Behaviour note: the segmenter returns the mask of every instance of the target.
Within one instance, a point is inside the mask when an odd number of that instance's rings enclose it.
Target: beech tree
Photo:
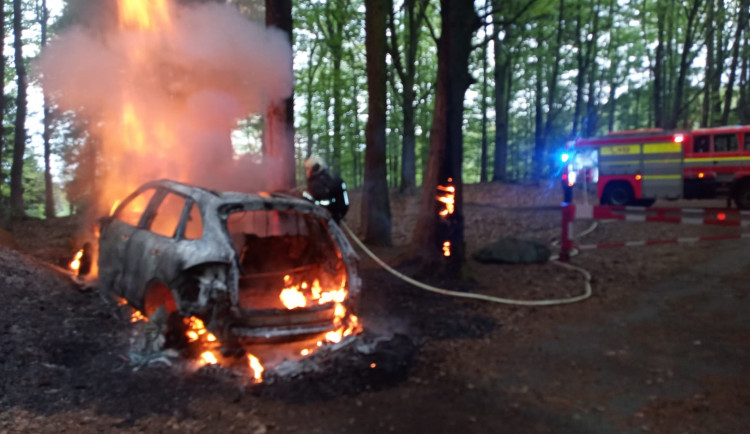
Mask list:
[[[434,266],[445,257],[443,248],[445,242],[450,243],[445,271],[449,276],[458,277],[465,255],[464,237],[462,164],[463,160],[463,124],[464,96],[471,82],[468,66],[473,34],[480,28],[481,22],[475,10],[473,1],[457,0],[441,0],[441,34],[438,41],[438,65],[433,122],[430,134],[430,151],[426,174],[424,178],[417,225],[412,240],[412,254],[425,267],[434,270]],[[445,217],[439,216],[438,186],[452,185],[455,189],[455,206],[452,214]]]
[[[45,201],[44,214],[46,218],[51,218],[55,216],[54,189],[51,171],[51,145],[50,141],[52,132],[51,127],[52,117],[49,98],[45,95],[43,102],[43,130],[42,134],[44,150],[44,173]],[[47,45],[49,17],[49,11],[46,0],[41,0],[41,4],[37,1],[37,17],[41,31],[41,44],[42,49]]]
[[[369,97],[368,106],[369,110],[366,128],[366,141],[364,183],[362,203],[362,224],[365,234],[365,243],[384,245],[391,245],[391,216],[388,195],[386,156],[386,25],[388,10],[390,9],[389,0],[366,0],[365,5],[366,44],[368,93]]]
[[[4,126],[5,112],[5,80],[0,80],[0,217],[2,217],[4,210],[2,189],[5,179],[2,168],[3,168],[3,154],[5,142],[5,130]],[[5,21],[6,17],[5,10],[5,5],[3,1],[2,7],[0,7],[0,40],[5,40]],[[6,58],[0,49],[0,58],[2,61],[2,70],[6,71]]]
[[[294,109],[293,94],[286,99],[282,101],[273,101],[267,111],[265,127],[265,154],[274,164],[274,169],[269,175],[269,190],[287,190],[293,188],[296,184],[295,165],[294,130],[293,113]],[[287,34],[291,45],[292,39],[292,0],[266,0],[266,25],[279,28]]]
[[[13,0],[13,24],[14,40],[13,44],[17,79],[16,113],[15,120],[15,132],[10,184],[11,190],[10,196],[11,212],[14,217],[21,217],[25,215],[24,203],[23,174],[24,157],[27,137],[25,125],[27,112],[27,88],[28,80],[23,52],[23,29],[22,0]]]

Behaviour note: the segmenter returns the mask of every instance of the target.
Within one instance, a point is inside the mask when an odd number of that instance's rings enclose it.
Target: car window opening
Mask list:
[[[345,266],[335,245],[323,222],[314,216],[295,212],[257,210],[259,211],[239,211],[231,213],[226,220],[227,230],[231,237],[238,256],[243,275],[240,279],[240,306],[254,308],[284,308],[278,294],[284,287],[294,287],[305,293],[308,298],[314,297],[314,287],[322,291],[334,290],[344,287],[346,275]]]

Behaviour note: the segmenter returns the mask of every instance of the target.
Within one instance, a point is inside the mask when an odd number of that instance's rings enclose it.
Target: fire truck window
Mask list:
[[[700,153],[709,152],[710,148],[710,140],[709,142],[710,136],[696,136],[695,138],[693,151],[696,153]]]
[[[174,237],[185,203],[185,198],[175,194],[169,193],[161,201],[151,225],[150,230],[155,233],[167,237]]]
[[[750,132],[745,132],[744,137],[744,150],[749,151],[750,151]]]
[[[132,226],[137,226],[143,213],[148,205],[155,192],[155,189],[148,189],[141,193],[125,204],[122,208],[118,210],[115,218]]]
[[[201,215],[197,204],[193,204],[191,208],[185,230],[185,235],[183,236],[187,239],[201,239],[203,232],[203,224]]]
[[[714,152],[733,152],[738,150],[738,145],[737,138],[735,134],[722,134],[714,136]]]

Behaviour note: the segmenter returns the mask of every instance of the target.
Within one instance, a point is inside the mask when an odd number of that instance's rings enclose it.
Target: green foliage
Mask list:
[[[575,130],[577,135],[589,124],[591,134],[605,134],[610,128],[617,130],[654,127],[657,90],[665,114],[677,116],[678,125],[695,127],[704,115],[703,98],[710,98],[710,124],[715,124],[724,102],[740,6],[747,0],[700,0],[697,16],[688,20],[692,0],[563,0],[562,22],[558,22],[561,0],[473,0],[479,15],[488,17],[488,31],[501,30],[500,46],[511,60],[509,81],[508,179],[520,181],[532,176],[531,160],[537,135],[535,117],[538,104],[544,120],[544,147],[549,155],[559,149]],[[362,183],[367,113],[367,89],[364,40],[364,0],[297,0],[293,2],[295,70],[295,117],[298,178],[302,178],[301,162],[310,153],[320,154],[354,189]],[[437,64],[435,36],[440,36],[439,1],[429,0],[415,53],[415,110],[417,182],[421,180],[428,157]],[[52,151],[65,162],[61,177],[73,211],[89,202],[95,158],[83,124],[68,114],[56,116]],[[470,69],[475,81],[467,93],[464,128],[464,180],[478,182],[481,168],[483,53],[486,37],[480,30],[474,40],[478,48],[472,53]],[[387,127],[387,174],[390,187],[399,186],[403,130],[403,87],[391,56],[388,60]],[[11,59],[6,59],[4,74],[6,93],[3,122],[5,143],[0,160],[0,193],[6,202],[13,137],[15,70]],[[113,2],[67,0],[65,14],[52,25],[53,32],[89,19],[94,13],[100,26],[112,24]],[[737,123],[750,116],[750,111],[738,108],[740,96],[750,94],[747,76],[741,76],[741,65],[750,63],[749,30],[744,28],[728,123]],[[487,46],[487,137],[490,168],[495,144],[495,44]],[[40,198],[40,158],[28,157],[24,176],[28,213],[39,214]],[[243,135],[247,151],[257,152],[262,141],[263,120],[256,117],[242,121],[236,134]],[[397,49],[403,54],[409,37],[404,0],[394,0],[393,22]],[[232,0],[242,11],[262,21],[265,0]],[[656,89],[654,78],[660,24],[663,28],[662,89]],[[710,41],[714,49],[716,77],[707,77],[706,48]],[[33,2],[26,2],[25,28],[35,29]],[[682,89],[677,88],[683,54],[688,62]],[[38,31],[25,32],[27,45],[39,45]],[[12,40],[9,18],[6,23],[6,47]],[[673,106],[679,94],[684,102],[675,115]],[[590,52],[590,59],[581,66],[578,56]],[[560,45],[556,42],[558,25],[562,26]],[[714,3],[714,16],[709,16],[710,1]],[[705,90],[716,83],[717,89],[707,94]],[[574,129],[576,105],[580,112]],[[27,57],[32,57],[37,50],[28,50]],[[684,42],[691,31],[693,41]],[[555,168],[547,162],[548,174]]]

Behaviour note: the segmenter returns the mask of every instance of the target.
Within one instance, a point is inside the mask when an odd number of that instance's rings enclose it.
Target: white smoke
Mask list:
[[[106,202],[122,197],[143,182],[158,178],[168,178],[223,190],[254,191],[266,188],[264,172],[273,169],[250,162],[249,158],[235,160],[230,135],[238,120],[252,114],[264,114],[269,104],[290,97],[293,87],[291,46],[287,36],[277,29],[268,29],[245,18],[231,5],[210,3],[191,6],[173,5],[169,26],[158,31],[143,31],[115,28],[103,33],[79,26],[64,32],[47,46],[37,63],[45,92],[63,110],[71,110],[88,121],[89,133],[101,140],[100,156],[106,168],[100,175]],[[133,107],[137,120],[128,122],[123,112],[127,103]]]

